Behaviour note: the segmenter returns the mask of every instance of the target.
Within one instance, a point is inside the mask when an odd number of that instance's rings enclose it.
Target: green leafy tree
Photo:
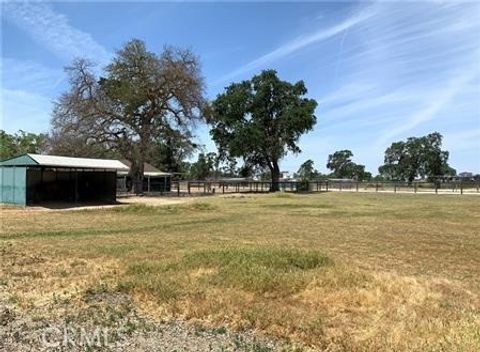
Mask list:
[[[298,177],[302,179],[307,180],[313,179],[319,176],[319,172],[315,169],[313,160],[309,159],[302,164],[298,170],[296,174],[296,177]]]
[[[350,150],[340,150],[342,151],[337,151],[332,154],[328,156],[327,168],[333,171],[334,176],[340,178],[344,178],[351,177],[352,169],[354,164],[352,160],[353,154]]]
[[[379,169],[380,175],[386,179],[393,180],[402,180],[411,182],[418,177],[431,179],[436,176],[456,174],[456,171],[448,165],[448,159],[449,155],[448,151],[441,150],[442,140],[442,134],[435,132],[425,136],[419,137],[411,137],[404,141],[395,142],[385,151],[384,164]]]
[[[149,162],[156,167],[163,171],[178,173],[188,173],[188,168],[185,159],[190,158],[199,146],[193,142],[190,138],[180,135],[174,131],[172,131],[164,136],[160,140],[156,140],[152,146],[149,158]]]
[[[190,171],[190,178],[196,180],[204,180],[214,175],[216,169],[217,161],[217,155],[212,152],[207,154],[203,153],[199,153],[197,161],[191,164]]]
[[[15,138],[14,136],[9,134],[2,130],[0,130],[0,157],[2,160],[5,159],[12,157],[16,155],[16,147]]]
[[[279,162],[289,151],[295,153],[301,152],[297,142],[301,135],[311,130],[317,121],[314,112],[317,105],[316,100],[305,98],[307,90],[302,80],[293,84],[279,79],[275,70],[267,70],[249,80],[232,84],[212,102],[208,121],[212,126],[211,135],[217,146],[221,157],[242,158],[245,164],[252,167],[268,168],[271,174],[272,186],[272,191],[278,190],[278,183],[280,176]]]
[[[351,178],[356,179],[360,181],[365,180],[369,180],[371,177],[371,173],[365,171],[365,166],[363,165],[357,164],[352,161],[353,153],[349,150],[341,150],[329,155],[327,163],[327,167],[332,171],[332,176],[339,178]]]
[[[36,154],[43,153],[46,149],[47,145],[46,141],[47,137],[46,134],[39,134],[31,133],[20,130],[14,134],[9,134],[3,130],[0,130],[0,159],[5,159],[13,157],[22,154],[28,153],[32,153]]]
[[[97,77],[94,73],[92,64],[83,59],[76,60],[67,70],[70,77],[70,89],[60,97],[56,103],[52,123],[54,132],[58,135],[75,133],[95,142],[114,148],[132,163],[131,174],[134,184],[134,190],[137,194],[142,192],[144,164],[151,152],[150,148],[168,132],[175,131],[180,135],[186,136],[194,122],[201,120],[204,103],[204,85],[198,60],[190,51],[176,48],[165,48],[159,55],[147,50],[143,41],[132,40],[117,52],[111,63],[106,67],[101,77]]]

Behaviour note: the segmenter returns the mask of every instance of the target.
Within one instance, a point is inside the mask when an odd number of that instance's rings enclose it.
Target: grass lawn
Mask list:
[[[9,303],[18,309],[38,317],[58,317],[89,310],[89,302],[83,298],[87,292],[121,292],[130,295],[141,312],[155,319],[183,319],[200,322],[208,326],[235,329],[255,329],[260,334],[275,336],[305,347],[340,351],[480,351],[480,197],[471,196],[331,193],[310,195],[280,194],[206,198],[183,204],[160,207],[136,206],[98,210],[33,212],[5,209],[1,211],[2,231],[0,235],[0,282]],[[42,309],[48,303],[50,310]]]

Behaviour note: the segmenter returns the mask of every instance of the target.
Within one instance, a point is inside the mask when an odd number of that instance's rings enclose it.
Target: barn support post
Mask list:
[[[77,202],[78,202],[79,198],[78,187],[78,170],[75,170],[75,194],[74,201]]]
[[[149,194],[150,190],[150,176],[147,176],[147,191]]]
[[[326,181],[326,192],[328,192],[329,188],[329,183],[330,182]]]
[[[177,195],[179,198],[180,194],[180,181],[177,181]]]
[[[187,181],[187,189],[189,196],[191,194],[190,185],[190,181]]]

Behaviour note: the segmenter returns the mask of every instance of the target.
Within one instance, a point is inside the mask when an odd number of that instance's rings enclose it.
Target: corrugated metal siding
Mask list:
[[[25,206],[26,204],[26,167],[0,167],[0,202],[3,203],[20,205]]]

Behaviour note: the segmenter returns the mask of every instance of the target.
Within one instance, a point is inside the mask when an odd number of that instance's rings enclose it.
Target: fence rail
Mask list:
[[[277,183],[278,189],[285,192],[326,192],[330,191],[347,192],[375,192],[408,193],[465,194],[480,193],[480,181],[448,183],[409,182],[368,182],[346,181],[282,181]],[[189,195],[226,194],[233,193],[265,193],[270,191],[274,185],[271,181],[211,181],[192,180],[188,181],[172,181],[170,195],[184,196]]]

